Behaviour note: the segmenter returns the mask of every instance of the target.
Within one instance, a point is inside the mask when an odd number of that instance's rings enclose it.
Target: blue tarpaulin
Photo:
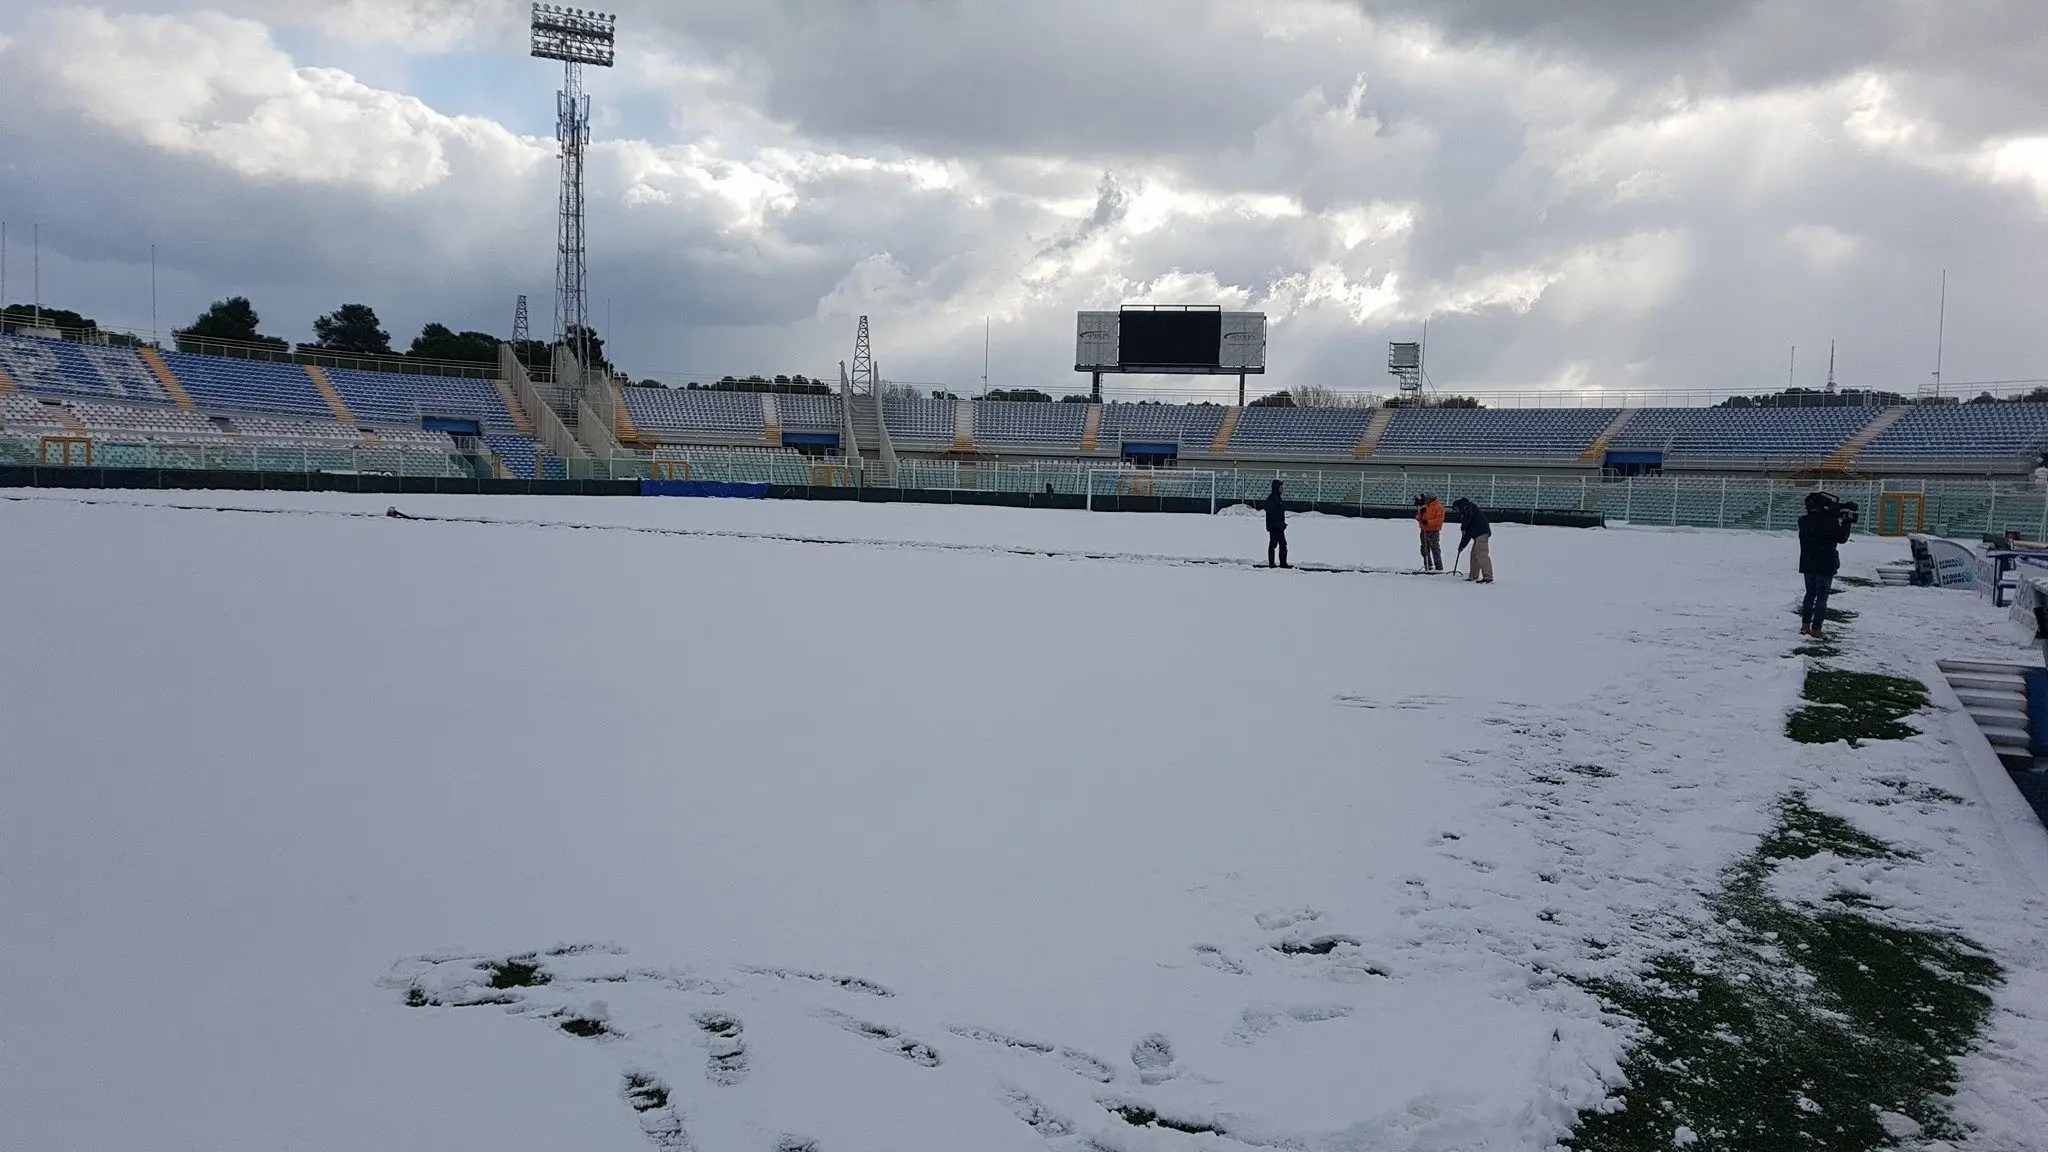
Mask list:
[[[670,496],[766,499],[769,485],[764,484],[669,480],[642,480],[641,485],[641,496]]]

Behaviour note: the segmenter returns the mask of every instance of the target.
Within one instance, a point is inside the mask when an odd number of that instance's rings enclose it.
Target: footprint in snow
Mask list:
[[[1170,1039],[1161,1033],[1153,1033],[1141,1038],[1133,1044],[1131,1051],[1131,1061],[1138,1070],[1141,1082],[1148,1085],[1158,1084],[1174,1078],[1178,1073],[1173,1067],[1174,1055]]]
[[[985,1027],[957,1025],[948,1028],[953,1034],[990,1045],[1019,1049],[1052,1059],[1074,1074],[1099,1083],[1111,1083],[1115,1077],[1115,1071],[1108,1063],[1092,1055],[1069,1047],[1059,1046]]]
[[[942,1062],[939,1053],[929,1044],[904,1037],[894,1028],[858,1019],[826,1008],[819,1013],[820,1018],[846,1031],[877,1041],[877,1047],[923,1067],[938,1067]]]

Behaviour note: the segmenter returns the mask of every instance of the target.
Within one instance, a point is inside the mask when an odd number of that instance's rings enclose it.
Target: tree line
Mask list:
[[[237,296],[215,301],[189,325],[172,331],[179,351],[263,359],[293,359],[299,356],[354,356],[489,365],[497,364],[500,344],[511,344],[516,357],[530,369],[546,369],[551,363],[553,343],[539,340],[505,341],[492,334],[473,330],[457,331],[439,322],[427,322],[404,350],[393,348],[392,337],[370,305],[347,303],[313,321],[314,341],[296,344],[261,332],[261,316],[247,297]],[[579,330],[593,368],[610,369],[602,337],[587,328]],[[579,329],[572,329],[570,343],[574,343]]]

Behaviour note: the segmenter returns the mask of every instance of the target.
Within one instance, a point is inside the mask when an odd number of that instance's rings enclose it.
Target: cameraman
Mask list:
[[[1816,491],[1805,498],[1806,513],[1798,520],[1800,551],[1799,571],[1804,575],[1805,593],[1801,609],[1801,634],[1820,640],[1832,581],[1840,567],[1839,545],[1847,541],[1858,518],[1858,506],[1852,502],[1839,502],[1829,494]]]

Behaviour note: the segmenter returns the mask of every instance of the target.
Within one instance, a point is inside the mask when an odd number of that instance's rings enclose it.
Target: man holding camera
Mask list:
[[[1813,492],[1805,498],[1806,513],[1797,521],[1800,546],[1800,572],[1804,575],[1805,593],[1801,609],[1801,634],[1817,639],[1823,637],[1822,626],[1833,579],[1840,567],[1839,545],[1847,541],[1858,518],[1858,505],[1853,502],[1840,502],[1825,492]]]

